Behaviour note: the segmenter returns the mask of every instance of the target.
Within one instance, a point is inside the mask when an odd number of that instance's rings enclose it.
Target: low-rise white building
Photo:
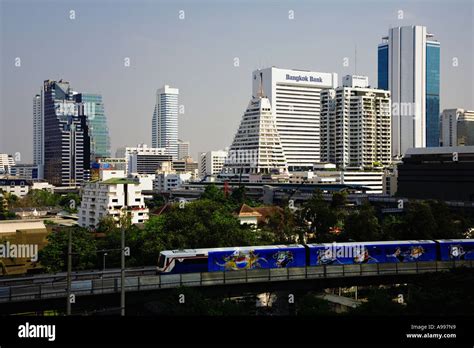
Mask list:
[[[12,155],[11,155],[4,153],[0,153],[0,175],[9,175],[13,166],[15,166],[15,162]]]
[[[120,216],[126,214],[130,214],[132,224],[145,222],[149,217],[149,211],[144,202],[144,197],[140,188],[140,182],[136,179],[125,178],[122,171],[106,171],[99,181],[85,183],[82,190],[82,199],[78,214],[79,218],[78,224],[83,227],[96,227],[103,218],[107,216],[112,216],[118,223]]]
[[[384,194],[384,186],[383,182],[384,178],[384,171],[342,171],[341,174],[341,183],[348,185],[361,185],[367,188],[366,194]]]
[[[172,189],[179,188],[185,183],[189,182],[192,177],[192,173],[158,173],[154,181],[153,190],[156,192],[170,191]]]
[[[218,151],[209,151],[205,153],[200,153],[199,173],[201,178],[205,178],[207,176],[217,176],[221,171],[224,165],[226,159],[228,155],[228,151],[220,150]]]
[[[474,145],[474,110],[467,110],[457,108],[459,109],[444,109],[441,115],[441,132],[440,138],[441,146],[469,146]]]
[[[17,197],[21,198],[27,195],[32,185],[32,182],[27,180],[21,179],[0,179],[0,190],[1,190],[6,193],[17,196]]]
[[[145,144],[138,144],[137,147],[127,147],[118,149],[116,153],[116,158],[124,158],[126,163],[126,174],[132,173],[149,174],[153,174],[159,167],[162,162],[167,161],[172,161],[172,155],[168,153],[165,148],[159,148],[149,147]]]

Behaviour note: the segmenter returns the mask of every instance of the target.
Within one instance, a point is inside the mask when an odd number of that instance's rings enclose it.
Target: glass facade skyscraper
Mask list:
[[[426,147],[435,147],[439,146],[440,136],[440,59],[440,44],[436,42],[427,42],[426,47]]]
[[[382,45],[378,47],[378,89],[382,89],[387,90],[389,89],[389,75],[388,77],[389,69],[389,57],[388,53],[389,49],[388,45]]]
[[[101,94],[81,93],[75,96],[76,101],[83,104],[84,113],[87,117],[89,125],[91,160],[92,162],[98,157],[110,157],[110,143],[109,130],[107,124],[107,119],[105,113],[104,105]]]
[[[76,102],[75,98],[78,93],[72,90],[68,82],[62,80],[58,81],[46,80],[43,85],[44,125],[44,178],[50,183],[56,186],[72,186],[81,185],[86,178],[90,165],[90,142],[88,124],[87,119],[83,112],[81,105]]]
[[[439,147],[440,107],[440,43],[433,39],[433,35],[428,33],[425,26],[405,26],[390,28],[388,36],[383,37],[383,42],[378,47],[378,88],[390,90],[392,99],[392,157],[401,158],[408,148],[419,147]]]
[[[152,124],[152,147],[157,148],[165,148],[168,154],[172,155],[173,159],[178,159],[178,114],[179,110],[178,101],[179,89],[166,85],[157,91],[156,99],[156,103],[153,115]]]

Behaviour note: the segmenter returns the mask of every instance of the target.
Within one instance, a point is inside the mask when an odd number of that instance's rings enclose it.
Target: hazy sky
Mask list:
[[[81,92],[102,93],[112,141],[113,155],[117,147],[151,142],[151,120],[157,89],[167,84],[180,89],[179,103],[184,106],[185,113],[179,117],[179,138],[191,141],[191,152],[194,157],[201,151],[216,150],[229,146],[251,95],[251,72],[256,68],[272,66],[338,73],[340,80],[343,75],[355,72],[354,52],[357,45],[357,73],[369,76],[370,85],[376,86],[377,46],[388,32],[389,27],[414,24],[425,25],[441,44],[441,109],[459,107],[474,109],[473,69],[474,51],[474,0],[418,1],[255,1],[240,0],[228,1],[62,0],[0,0],[0,79],[0,152],[21,153],[21,163],[32,162],[32,99],[46,79],[64,79],[70,82],[73,89]],[[125,57],[130,57],[131,67],[124,67]],[[21,67],[15,67],[15,57],[21,58]],[[342,65],[345,57],[349,57],[349,68]],[[75,11],[75,20],[70,19],[70,10]],[[294,11],[294,20],[289,19],[289,11]],[[399,10],[403,11],[403,19],[398,19]],[[239,58],[239,67],[234,66],[235,58]],[[458,66],[453,66],[453,58],[457,58]],[[184,20],[178,17],[184,10]]]

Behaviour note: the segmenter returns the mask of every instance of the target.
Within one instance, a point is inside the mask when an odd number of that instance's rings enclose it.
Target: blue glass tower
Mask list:
[[[388,74],[389,70],[389,58],[388,54],[389,50],[388,44],[383,44],[378,47],[378,89],[389,90],[389,78]]]
[[[90,145],[91,161],[94,161],[98,157],[110,157],[110,142],[109,131],[102,98],[100,94],[81,93],[75,96],[77,101],[84,105],[84,113],[87,117],[89,125]]]
[[[426,45],[426,147],[435,147],[439,146],[440,134],[440,75],[440,44],[437,42],[428,41]]]

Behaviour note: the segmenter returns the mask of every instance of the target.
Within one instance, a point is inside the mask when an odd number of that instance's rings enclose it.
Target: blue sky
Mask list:
[[[46,79],[66,79],[76,91],[103,93],[113,148],[140,143],[151,143],[151,120],[156,90],[165,84],[180,88],[180,104],[184,105],[184,114],[180,115],[180,138],[191,142],[192,155],[229,146],[251,95],[251,72],[257,68],[272,66],[338,73],[339,77],[355,72],[354,53],[357,45],[357,73],[369,76],[370,85],[376,85],[377,46],[390,27],[402,25],[426,25],[441,43],[441,109],[456,107],[474,109],[473,69],[474,51],[474,2],[470,0],[424,1],[230,1],[60,0],[0,0],[0,152],[20,153],[22,162],[30,162],[32,157],[32,99]],[[130,57],[131,67],[125,67],[123,63],[126,57]],[[21,67],[15,67],[15,57],[21,57]],[[342,66],[345,57],[349,57],[349,67]],[[75,11],[76,19],[69,19],[71,9]],[[452,66],[453,57],[458,59],[458,67]],[[290,10],[294,11],[294,20],[288,18]],[[239,67],[234,66],[234,58],[239,58]],[[399,10],[403,11],[403,19],[398,19]],[[182,9],[185,19],[178,18]]]

